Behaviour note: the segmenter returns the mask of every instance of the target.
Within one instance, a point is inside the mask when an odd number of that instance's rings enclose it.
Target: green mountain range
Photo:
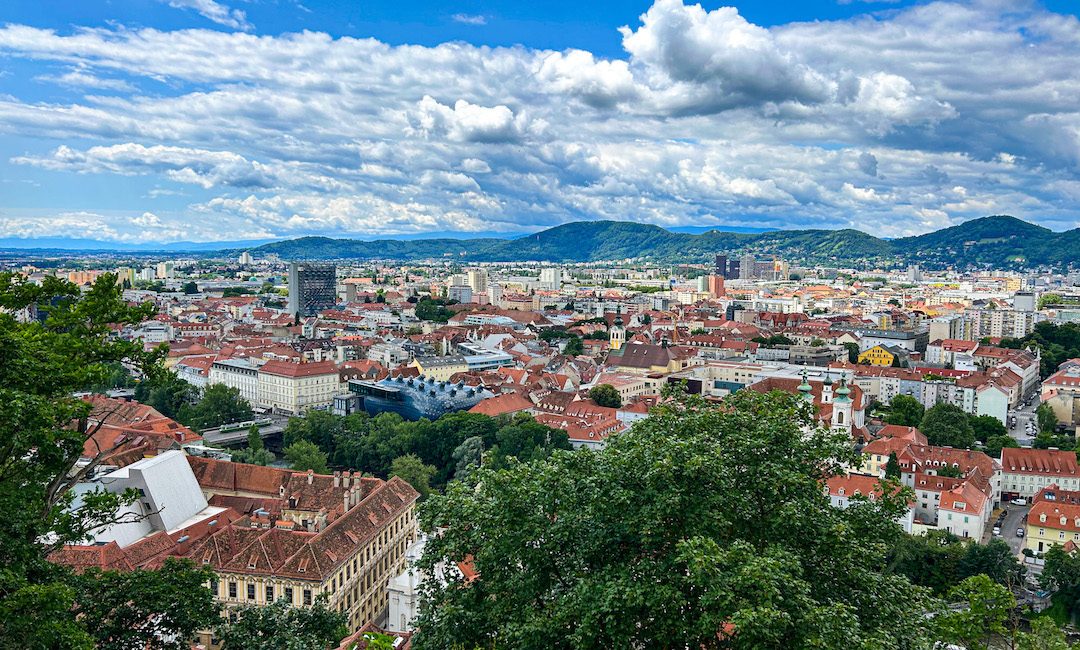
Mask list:
[[[564,263],[630,259],[663,262],[707,262],[717,254],[775,256],[797,263],[854,266],[889,266],[918,263],[931,267],[956,266],[1026,267],[1042,265],[1065,266],[1080,259],[1080,228],[1060,233],[1008,216],[990,216],[919,236],[887,240],[856,230],[782,230],[757,233],[738,233],[713,230],[698,234],[672,232],[656,225],[610,221],[589,221],[569,223],[516,239],[455,239],[379,240],[371,241],[309,237],[271,243],[252,249],[256,254],[275,254],[284,259],[419,260],[442,259],[479,262],[543,261]]]

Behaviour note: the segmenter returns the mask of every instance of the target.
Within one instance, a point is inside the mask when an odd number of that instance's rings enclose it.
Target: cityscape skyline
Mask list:
[[[124,243],[274,239],[304,236],[415,236],[430,232],[523,234],[575,220],[614,219],[677,227],[856,228],[887,237],[920,234],[989,214],[1011,214],[1058,231],[1078,226],[1074,204],[1080,193],[1080,117],[1074,97],[1080,22],[1065,2],[801,3],[796,8],[760,2],[694,5],[675,0],[581,8],[558,2],[540,10],[507,3],[424,3],[407,9],[380,2],[358,9],[334,2],[218,2],[214,0],[144,0],[133,3],[90,2],[60,11],[20,1],[0,9],[0,45],[6,90],[0,104],[0,238],[74,237]]]

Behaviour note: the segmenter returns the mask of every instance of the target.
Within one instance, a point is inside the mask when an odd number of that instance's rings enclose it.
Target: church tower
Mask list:
[[[621,349],[625,341],[625,329],[623,325],[623,321],[621,315],[621,306],[617,306],[617,312],[612,326],[609,331],[609,351],[617,351]]]
[[[851,431],[853,426],[852,419],[852,409],[853,405],[849,395],[851,391],[846,384],[846,376],[842,375],[839,387],[836,391],[836,395],[833,401],[832,422],[832,429]]]

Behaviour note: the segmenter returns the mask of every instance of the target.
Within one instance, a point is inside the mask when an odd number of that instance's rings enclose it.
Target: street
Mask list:
[[[1033,436],[1029,436],[1027,432],[1027,423],[1032,421],[1032,426],[1037,429],[1037,425],[1035,411],[1039,404],[1039,393],[1036,391],[1032,397],[1030,405],[1025,407],[1021,403],[1021,408],[1017,410],[1009,410],[1009,418],[1015,417],[1015,422],[1014,426],[1008,428],[1008,433],[1012,437],[1023,447],[1030,447]]]
[[[1002,525],[1000,538],[1008,543],[1013,553],[1018,555],[1021,551],[1024,539],[1016,536],[1016,530],[1024,525],[1023,520],[1031,506],[1017,506],[1006,503],[1002,505],[1006,515]],[[994,517],[989,523],[984,536],[984,543],[992,538],[992,529],[1002,509],[994,510]]]

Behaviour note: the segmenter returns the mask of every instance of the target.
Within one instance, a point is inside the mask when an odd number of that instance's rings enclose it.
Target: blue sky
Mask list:
[[[679,225],[857,228],[892,236],[923,232],[991,213],[1011,213],[1057,229],[1077,227],[1080,196],[1079,4],[1070,1],[974,0],[967,2],[755,2],[689,4],[676,0],[648,2],[337,2],[323,0],[11,0],[0,6],[0,237],[86,237],[128,242],[470,231],[526,232],[576,219],[609,218]]]

